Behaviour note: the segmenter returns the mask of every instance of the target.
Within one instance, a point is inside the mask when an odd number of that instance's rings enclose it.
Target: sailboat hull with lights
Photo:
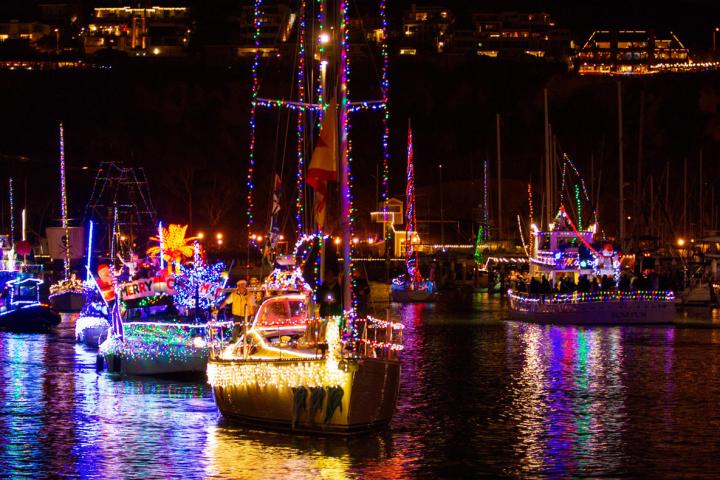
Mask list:
[[[438,300],[438,293],[434,291],[432,292],[425,290],[415,290],[407,288],[391,288],[390,296],[392,302],[403,303],[417,303],[434,302]]]
[[[593,301],[583,298],[583,294],[577,295],[531,295],[513,292],[511,289],[508,293],[510,314],[513,319],[534,323],[584,325],[666,324],[672,323],[676,314],[674,297],[666,292],[630,292],[615,299]]]
[[[388,425],[395,410],[400,384],[400,362],[380,359],[362,358],[362,359],[343,361],[344,378],[339,385],[331,387],[314,386],[310,383],[304,386],[295,386],[257,383],[214,385],[213,392],[217,406],[223,415],[244,424],[277,430],[287,430],[302,433],[316,433],[332,435],[346,435],[379,429]],[[212,359],[210,364],[214,372],[233,371],[240,369],[268,368],[280,370],[310,372],[321,369],[325,360],[278,360],[276,364],[265,362],[239,362]],[[332,395],[341,395],[340,404],[332,410]],[[319,402],[313,402],[313,394],[321,398]],[[306,398],[302,406],[297,398]],[[317,394],[318,389],[322,390],[322,395]]]
[[[23,333],[47,332],[56,326],[60,324],[61,320],[60,316],[45,305],[36,304],[34,305],[24,306],[0,313],[0,330]]]
[[[84,303],[83,292],[64,292],[50,295],[49,300],[50,306],[54,311],[64,313],[71,313],[80,312]]]

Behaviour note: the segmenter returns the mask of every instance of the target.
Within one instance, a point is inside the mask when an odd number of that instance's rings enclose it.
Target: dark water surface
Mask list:
[[[0,478],[284,478],[288,479],[534,477],[720,477],[720,330],[680,327],[604,327],[588,328],[537,326],[508,321],[500,301],[479,295],[471,310],[453,311],[438,305],[405,305],[391,310],[406,326],[402,388],[398,411],[389,431],[352,439],[318,438],[256,432],[229,424],[217,412],[208,386],[202,384],[139,378],[120,378],[95,372],[95,353],[73,343],[74,321],[66,317],[55,335],[24,335],[0,333]]]

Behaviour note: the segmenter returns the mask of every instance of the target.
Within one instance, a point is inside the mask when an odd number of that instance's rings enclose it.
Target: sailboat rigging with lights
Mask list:
[[[367,317],[362,318],[356,314],[351,286],[352,271],[351,246],[352,211],[349,130],[349,115],[352,111],[366,109],[385,110],[387,101],[384,88],[382,101],[349,103],[348,2],[343,0],[327,9],[321,1],[318,15],[309,15],[305,2],[300,0],[297,24],[300,51],[304,53],[305,18],[335,17],[337,44],[332,70],[337,82],[328,89],[339,101],[327,103],[321,99],[318,104],[277,101],[265,102],[278,107],[288,107],[299,112],[313,111],[322,114],[321,138],[335,137],[332,142],[319,141],[315,147],[325,153],[335,150],[339,161],[343,267],[342,314],[320,316],[316,303],[327,301],[303,277],[299,265],[280,265],[265,281],[259,291],[265,296],[254,316],[247,315],[241,339],[211,354],[207,372],[217,406],[223,415],[244,423],[267,428],[312,433],[348,435],[388,425],[393,415],[399,390],[402,324]],[[315,213],[317,222],[324,226],[324,186],[307,180],[315,191]],[[256,51],[255,74],[259,58],[259,36],[263,4],[256,0],[255,7]],[[309,241],[324,244],[324,229],[312,236],[305,236],[298,227],[298,248]],[[387,37],[384,2],[380,6],[383,23],[383,50],[385,54]],[[329,68],[327,60],[320,54],[316,60],[322,76]],[[257,83],[253,91],[253,110],[264,101],[257,98]],[[308,171],[326,164],[315,157]],[[323,272],[324,256],[319,254],[316,268]],[[317,41],[324,43],[329,35],[321,30]],[[302,162],[298,162],[299,177],[304,173]]]

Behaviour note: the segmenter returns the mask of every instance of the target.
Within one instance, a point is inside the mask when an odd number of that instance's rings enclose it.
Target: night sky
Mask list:
[[[37,176],[38,169],[56,169],[58,121],[66,123],[71,211],[79,220],[92,188],[92,170],[101,160],[116,159],[147,168],[156,207],[166,221],[189,222],[200,228],[227,227],[239,240],[245,221],[244,178],[247,167],[250,78],[248,61],[241,61],[231,68],[203,65],[134,64],[108,71],[75,71],[38,73],[0,72],[0,88],[5,114],[0,120],[0,152],[12,158],[2,164],[9,173],[27,179],[28,201],[37,214],[31,221],[37,231],[59,216],[55,176]],[[550,89],[552,122],[561,148],[573,157],[588,177],[602,176],[600,211],[611,230],[614,222],[617,137],[614,78],[582,78],[560,66],[543,62],[514,63],[479,59],[450,62],[392,57],[391,62],[391,194],[403,195],[406,127],[409,118],[414,124],[419,216],[437,218],[437,163],[445,162],[445,182],[471,182],[445,188],[448,215],[469,219],[481,200],[479,182],[482,160],[495,158],[495,112],[503,116],[504,178],[517,182],[517,191],[507,189],[506,214],[527,214],[526,184],[539,181],[543,148],[542,88]],[[700,148],[708,159],[719,153],[718,73],[625,80],[626,157],[636,159],[640,93],[646,91],[645,174],[659,178],[667,162],[671,164],[673,187],[680,188],[678,172],[685,157],[694,173]],[[720,4],[699,1],[677,3],[673,10],[659,4],[642,5],[617,2],[552,2],[545,9],[581,43],[592,29],[613,26],[671,28],[691,50],[709,49],[714,18],[720,19]],[[369,137],[355,141],[355,164],[358,174],[358,220],[362,226],[373,206],[379,150],[377,118],[357,120]],[[281,169],[276,131],[288,118],[264,112],[259,118],[258,212],[265,212],[273,172]],[[542,10],[541,2],[476,2],[474,6],[460,1],[446,4],[469,10]],[[199,2],[197,22],[218,15],[233,1]],[[183,171],[197,174],[192,209],[181,185]],[[31,15],[27,1],[14,0],[0,5],[0,12]],[[408,2],[389,2],[395,25]],[[363,68],[355,68],[354,79],[358,93]],[[715,162],[706,161],[705,172],[717,174]],[[291,213],[292,192],[288,192],[284,212]],[[285,169],[283,180],[290,182],[292,173]],[[17,156],[28,157],[30,161],[17,161]],[[629,166],[628,181],[635,181]]]

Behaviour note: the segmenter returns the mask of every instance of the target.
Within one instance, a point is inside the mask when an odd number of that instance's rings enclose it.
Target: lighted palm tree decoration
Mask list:
[[[185,237],[188,225],[169,224],[167,229],[161,227],[161,236],[155,237],[150,237],[150,239],[163,245],[153,246],[147,250],[147,254],[153,257],[157,257],[162,254],[168,263],[168,272],[171,273],[172,269],[172,263],[176,265],[177,270],[183,258],[188,258],[194,256],[194,246],[193,242],[200,237]]]

